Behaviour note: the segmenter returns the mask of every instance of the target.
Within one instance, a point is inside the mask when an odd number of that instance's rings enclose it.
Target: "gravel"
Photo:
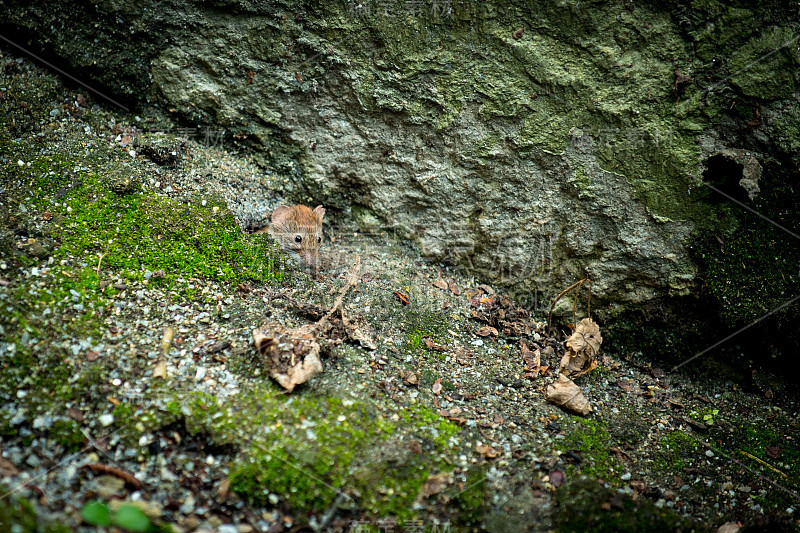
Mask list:
[[[426,261],[413,248],[390,232],[361,231],[345,220],[334,220],[321,256],[322,280],[316,283],[301,277],[276,288],[254,286],[244,291],[212,281],[179,279],[176,283],[199,291],[202,296],[188,301],[150,283],[159,272],[147,268],[140,283],[104,269],[105,280],[120,291],[103,314],[101,333],[76,338],[59,334],[60,309],[38,309],[39,317],[54,326],[52,338],[21,337],[21,343],[36,351],[48,344],[63,350],[64,358],[78,369],[87,361],[97,361],[104,369],[95,382],[75,386],[85,387],[85,398],[54,412],[33,412],[26,407],[31,396],[48,393],[19,385],[13,396],[1,397],[0,414],[17,433],[3,436],[1,457],[16,469],[0,481],[16,497],[30,499],[43,519],[63,521],[79,531],[94,531],[80,522],[79,510],[90,498],[115,496],[155,506],[158,517],[181,531],[215,531],[225,533],[290,530],[296,522],[283,494],[269,493],[266,507],[252,506],[235,494],[223,494],[231,463],[238,456],[235,447],[215,446],[206,436],[133,416],[122,426],[112,412],[117,405],[135,406],[135,412],[166,411],[175,395],[205,393],[215,396],[220,406],[232,405],[264,378],[258,368],[232,368],[240,361],[254,361],[251,331],[267,317],[293,326],[305,323],[293,302],[328,305],[356,256],[363,256],[362,282],[345,300],[345,314],[365,317],[379,342],[373,353],[360,348],[334,349],[323,362],[326,370],[308,385],[305,394],[347,393],[364,401],[391,420],[398,420],[408,405],[423,404],[464,426],[451,441],[448,462],[459,476],[477,464],[483,468],[490,511],[505,516],[526,516],[532,530],[550,530],[556,512],[550,473],[567,469],[574,461],[563,447],[569,436],[555,421],[574,427],[577,418],[544,401],[542,391],[554,375],[526,376],[515,338],[478,337],[475,332],[482,324],[470,319],[468,299],[432,285],[439,278],[448,278],[464,291],[482,283],[468,274]],[[638,481],[659,495],[672,488],[670,499],[655,497],[654,503],[711,523],[720,517],[696,490],[700,484],[715,488],[733,473],[698,436],[702,453],[697,453],[692,479],[672,479],[651,466],[665,436],[677,430],[696,434],[684,417],[698,405],[697,396],[713,397],[731,413],[728,425],[737,419],[736,406],[747,405],[754,424],[776,412],[722,382],[697,382],[687,375],[672,375],[667,399],[645,393],[666,385],[650,375],[650,362],[614,360],[581,383],[595,409],[592,420],[607,422],[611,433],[630,431],[632,437],[614,436],[615,442],[634,440],[615,470],[621,492],[642,497],[633,487]],[[156,164],[125,140],[137,122],[98,108],[91,112],[92,124],[70,115],[55,101],[40,154],[120,152],[148,192],[191,203],[200,195],[221,195],[245,231],[264,226],[273,207],[284,200],[274,190],[273,171],[259,169],[241,153],[165,137],[164,146],[175,148],[175,166]],[[54,279],[56,267],[85,267],[88,263],[73,257],[56,266],[51,256],[35,266],[18,266],[10,285],[0,285],[0,305],[14,305],[14,290],[22,288],[34,295]],[[409,336],[416,311],[442,317],[436,341],[446,345],[446,352],[409,350]],[[70,452],[47,435],[58,422],[78,421],[85,439],[78,452]],[[713,490],[728,506],[760,511],[761,488]],[[143,487],[137,488],[115,476],[99,475],[87,466],[103,463],[133,474]],[[63,298],[75,316],[96,308],[73,288]],[[435,500],[420,499],[415,506],[434,524],[441,509]],[[165,354],[160,344],[165,326],[175,329],[175,338]],[[788,402],[775,411],[798,420],[796,404]],[[0,357],[11,358],[17,349],[14,343],[0,342]],[[425,376],[418,386],[405,383],[401,371]],[[441,393],[433,393],[433,378],[449,382]],[[476,452],[476,445],[496,449],[496,458]],[[626,392],[620,384],[624,379],[639,384],[635,392]],[[392,294],[402,292],[411,300],[407,310]],[[164,363],[166,380],[153,376],[159,361]],[[311,442],[318,437],[313,425],[305,426],[305,434]],[[333,530],[348,530],[349,521],[332,521]],[[542,323],[531,340],[545,343]],[[8,277],[9,262],[2,258],[0,276]],[[188,418],[194,413],[185,403],[178,408]],[[726,412],[722,409],[716,424],[725,426]],[[575,449],[575,455],[584,460],[586,450]],[[32,208],[21,204],[18,211],[28,213]],[[542,362],[556,368],[557,359]]]

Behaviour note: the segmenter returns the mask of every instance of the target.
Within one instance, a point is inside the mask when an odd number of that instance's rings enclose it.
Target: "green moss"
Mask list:
[[[153,273],[150,282],[171,285],[177,278],[205,277],[227,282],[252,281],[262,282],[281,278],[283,266],[271,241],[244,235],[232,214],[219,199],[204,199],[192,205],[183,205],[173,200],[143,192],[120,195],[111,190],[99,176],[89,171],[73,172],[71,162],[41,158],[28,168],[8,163],[3,172],[7,185],[26,188],[35,195],[33,204],[42,211],[49,210],[53,217],[51,235],[60,245],[53,255],[58,258],[73,256],[82,257],[106,269],[114,269],[131,278],[144,279],[147,270]]]
[[[800,442],[797,438],[796,426],[783,414],[761,424],[740,424],[728,425],[714,434],[713,440],[719,448],[739,462],[747,466],[761,477],[769,480],[796,493],[800,488]],[[793,495],[784,490],[777,490],[774,485],[765,485],[769,490],[761,502],[766,510],[784,509],[793,503]],[[750,485],[755,482],[750,473],[742,477],[741,482]],[[773,454],[779,454],[778,459]]]
[[[112,412],[115,422],[123,426],[132,424],[132,421],[135,410],[131,404],[127,403],[119,403],[114,408]]]
[[[458,493],[455,499],[455,505],[459,511],[458,516],[458,520],[465,525],[471,525],[480,523],[487,511],[486,498],[486,480],[485,476],[486,466],[473,466],[466,472],[464,483],[464,489]]]
[[[35,509],[26,499],[16,499],[9,495],[0,493],[3,503],[0,507],[0,531],[5,531],[17,533],[70,533],[71,529],[65,525],[57,522],[46,522],[39,518]]]
[[[272,385],[265,385],[237,399],[236,409],[221,405],[213,396],[197,393],[174,398],[191,433],[203,432],[217,444],[231,443],[240,447],[240,455],[230,469],[231,488],[253,503],[266,504],[274,495],[286,500],[295,513],[306,516],[326,510],[336,498],[340,490],[355,498],[356,504],[374,516],[412,517],[412,505],[429,474],[447,467],[436,457],[452,445],[451,439],[460,429],[428,408],[415,405],[403,410],[398,422],[389,422],[370,405],[353,399],[331,396],[278,395]],[[406,440],[414,438],[430,452],[422,453],[414,452]]]
[[[432,311],[420,306],[409,306],[399,309],[388,306],[384,309],[391,310],[391,319],[401,324],[406,335],[406,347],[412,351],[417,351],[421,348],[427,349],[422,340],[426,338],[438,343],[445,342],[445,337],[447,330],[447,324],[450,319],[440,312]]]
[[[613,485],[620,485],[619,476],[622,469],[612,456],[609,450],[612,441],[607,428],[605,422],[589,418],[574,418],[564,423],[565,438],[558,444],[563,452],[573,450],[578,452],[584,460],[578,465],[569,465],[568,474],[573,475],[579,472],[590,477],[602,479]]]
[[[788,27],[776,27],[763,30],[761,34],[753,38],[733,54],[729,62],[728,69],[732,76],[732,82],[747,96],[763,99],[785,98],[795,94],[800,60],[798,56],[796,30]]]
[[[585,168],[580,166],[575,169],[574,175],[576,184],[581,191],[586,191],[591,186],[592,182],[591,177]]]
[[[80,424],[73,420],[56,420],[50,430],[50,437],[63,447],[67,453],[77,452],[80,449],[84,439],[84,435],[80,430]]]
[[[558,510],[554,514],[557,533],[581,533],[589,531],[601,533],[637,533],[643,531],[658,533],[691,532],[707,532],[711,530],[704,525],[679,516],[671,510],[657,507],[652,501],[646,498],[633,499],[629,496],[601,486],[595,481],[582,479],[558,488],[556,495]]]
[[[695,439],[689,436],[684,432],[679,430],[664,434],[653,463],[655,468],[660,471],[675,474],[679,473],[686,467],[694,463],[694,458],[697,457],[700,450],[700,446]]]

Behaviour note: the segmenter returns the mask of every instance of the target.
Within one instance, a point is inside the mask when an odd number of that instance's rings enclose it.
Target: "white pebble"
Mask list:
[[[100,416],[98,419],[102,426],[106,427],[110,425],[114,422],[114,416],[111,414],[106,413]]]

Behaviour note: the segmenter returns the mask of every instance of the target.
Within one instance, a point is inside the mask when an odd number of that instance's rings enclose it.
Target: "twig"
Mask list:
[[[137,490],[142,486],[141,482],[130,473],[119,468],[108,465],[97,463],[84,465],[82,468],[91,470],[96,473],[101,473],[115,476],[123,480]]]
[[[576,294],[573,303],[573,324],[577,323],[576,319],[577,313],[577,305],[579,297],[580,291],[585,280],[585,278],[577,282],[579,283],[576,289]]]
[[[99,278],[100,274],[100,268],[102,260],[107,253],[108,252],[101,254],[99,258],[98,263],[96,270],[96,273]]]
[[[322,331],[331,317],[342,304],[344,296],[351,287],[355,287],[358,283],[361,264],[361,257],[359,255],[348,273],[345,286],[341,290],[331,309],[316,323],[311,327],[319,332]]]
[[[552,312],[557,302],[567,293],[574,288],[578,286],[578,292],[585,281],[589,283],[589,297],[587,308],[590,303],[591,293],[591,281],[588,277],[580,280],[571,285],[560,293],[557,296],[551,304],[548,314],[547,329],[547,334],[551,335],[551,326]],[[574,319],[575,321],[575,316],[577,303],[577,293],[573,309]]]

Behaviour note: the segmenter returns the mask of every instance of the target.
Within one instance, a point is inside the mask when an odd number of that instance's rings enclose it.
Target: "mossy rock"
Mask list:
[[[759,36],[753,38],[733,54],[728,65],[732,83],[747,96],[762,99],[787,98],[796,93],[800,63],[798,56],[798,41],[795,29],[784,27],[765,29]]]

